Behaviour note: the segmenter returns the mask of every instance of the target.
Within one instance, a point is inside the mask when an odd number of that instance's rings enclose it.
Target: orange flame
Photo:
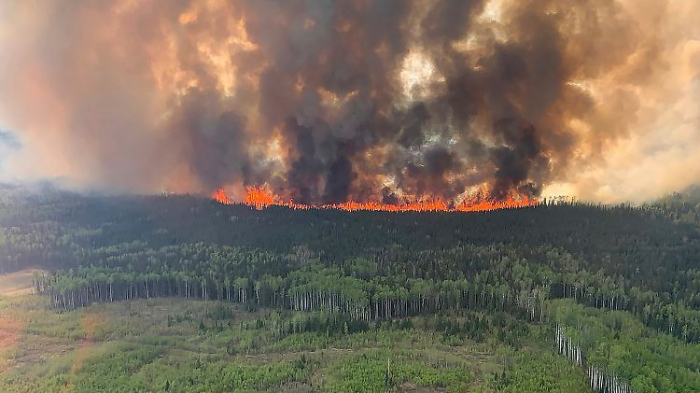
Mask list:
[[[316,205],[299,204],[292,201],[284,201],[263,187],[248,187],[242,204],[261,210],[270,206],[282,206],[294,209],[335,209],[349,211],[421,212],[431,211],[436,212],[481,212],[502,209],[515,209],[535,206],[539,204],[539,200],[528,197],[509,197],[503,200],[493,200],[477,196],[464,200],[456,206],[452,206],[440,198],[403,203],[394,205],[375,202],[358,202],[350,201],[338,204]],[[228,196],[222,188],[212,194],[212,198],[222,204],[235,204]]]
[[[501,209],[514,209],[535,206],[540,203],[536,199],[532,199],[527,196],[517,199],[509,196],[505,199],[500,201],[485,199],[477,197],[470,199],[464,201],[454,208],[455,211],[470,212],[489,211]]]
[[[213,199],[222,204],[231,204],[234,202],[228,198],[224,190],[222,189],[217,189],[211,196]]]
[[[243,204],[250,206],[254,206],[257,210],[261,210],[261,209],[271,205],[276,204],[276,199],[273,195],[262,188],[258,187],[248,187],[246,195]]]

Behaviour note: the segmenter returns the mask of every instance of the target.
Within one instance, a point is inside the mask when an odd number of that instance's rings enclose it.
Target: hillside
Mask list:
[[[131,365],[122,372],[135,378],[114,382],[139,390],[216,390],[360,391],[428,389],[503,391],[588,391],[589,386],[601,391],[673,392],[700,390],[700,231],[686,206],[695,206],[676,196],[642,208],[577,204],[542,205],[522,209],[475,213],[296,210],[279,207],[257,210],[241,205],[224,205],[198,196],[90,196],[58,191],[5,187],[0,194],[0,254],[0,271],[8,273],[32,267],[46,270],[33,276],[37,295],[3,300],[1,313],[12,317],[12,332],[19,337],[5,356],[4,386],[20,391],[41,391],[53,386],[80,391],[105,390],[80,372],[87,367],[97,374],[114,362]],[[227,375],[247,375],[252,379],[215,385]],[[51,360],[32,351],[40,342],[48,345]],[[99,329],[86,328],[84,318],[101,320]],[[356,375],[375,375],[376,381],[355,381]],[[284,359],[282,369],[270,368],[271,359]],[[66,366],[76,356],[83,367]]]

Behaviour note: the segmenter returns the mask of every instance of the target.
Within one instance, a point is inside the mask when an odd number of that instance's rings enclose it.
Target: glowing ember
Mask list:
[[[431,211],[454,212],[476,212],[491,211],[501,209],[514,209],[535,206],[539,204],[538,200],[526,196],[521,198],[509,197],[503,200],[493,200],[482,198],[478,196],[465,200],[457,205],[452,206],[439,198],[398,204],[384,204],[376,202],[357,202],[351,201],[339,204],[315,205],[298,204],[291,201],[285,201],[262,187],[248,187],[242,204],[261,210],[269,206],[282,206],[294,209],[334,209],[350,211],[423,212]],[[222,188],[212,194],[212,198],[221,204],[235,204],[232,200],[228,198]]]

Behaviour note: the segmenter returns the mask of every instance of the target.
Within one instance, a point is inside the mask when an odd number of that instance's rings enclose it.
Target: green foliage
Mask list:
[[[588,362],[610,371],[630,382],[630,386],[638,392],[648,391],[652,386],[655,392],[687,392],[700,391],[700,344],[689,344],[646,327],[639,321],[627,312],[606,312],[577,305],[567,301],[556,301],[552,308],[556,319],[568,326],[567,332],[587,353]]]
[[[194,362],[190,368],[179,369],[176,374],[170,373],[165,379],[170,382],[171,390],[181,392],[221,392],[244,391],[268,391],[272,388],[280,386],[284,382],[305,380],[312,368],[304,362],[295,361],[293,362],[278,362],[266,365],[245,365],[222,362]]]
[[[460,369],[459,364],[452,367],[442,367],[435,365],[429,365],[412,359],[394,355],[385,351],[377,351],[358,356],[348,357],[333,368],[330,373],[331,381],[328,385],[324,386],[324,390],[330,392],[377,392],[397,389],[408,384],[421,387],[443,388],[450,392],[458,392],[463,391],[472,378],[469,372]]]
[[[501,374],[497,374],[493,384],[495,389],[500,392],[509,393],[553,392],[567,393],[589,392],[586,377],[582,370],[564,359],[550,353],[533,353],[528,351],[520,354],[513,361]]]
[[[79,392],[128,392],[146,389],[146,382],[136,374],[139,369],[145,365],[152,362],[156,357],[162,354],[163,350],[155,346],[147,345],[119,344],[103,355],[93,359],[86,360],[79,375],[74,382],[74,391]]]
[[[37,303],[0,300],[0,309],[29,307],[39,317],[24,321],[21,332],[67,346],[77,340],[108,341],[99,354],[86,360],[71,352],[84,365],[76,372],[65,370],[69,355],[43,365],[45,389],[69,385],[79,389],[99,391],[104,388],[90,373],[129,389],[179,391],[202,385],[210,389],[267,390],[286,384],[323,385],[324,389],[405,389],[412,385],[461,389],[467,381],[449,374],[463,368],[462,362],[442,364],[391,351],[400,342],[419,352],[435,348],[460,351],[467,345],[487,345],[493,350],[523,350],[523,356],[510,355],[493,382],[504,389],[565,391],[581,382],[575,367],[552,355],[552,322],[558,322],[583,351],[585,364],[602,368],[628,382],[637,391],[698,391],[700,324],[700,237],[696,192],[674,195],[642,208],[577,204],[543,205],[528,209],[473,214],[300,211],[277,207],[258,212],[243,206],[225,206],[194,196],[142,197],[100,197],[58,192],[35,194],[8,187],[0,192],[0,274],[36,265],[52,272],[34,276],[34,287],[58,313],[36,308]],[[236,357],[331,349],[362,350],[349,356],[360,363],[351,366],[343,355],[329,360],[286,358],[276,367],[265,362],[229,364]],[[185,310],[140,308],[139,304],[156,304],[153,299],[179,299],[177,304],[203,300]],[[111,325],[94,327],[89,324],[93,310],[119,311]],[[315,380],[310,370],[319,367],[333,375],[327,386]],[[395,373],[382,372],[386,359],[395,359]],[[22,381],[22,375],[14,375],[6,381]],[[363,371],[368,381],[354,379]],[[119,362],[114,374],[107,365]],[[22,359],[20,350],[8,359]],[[437,375],[448,384],[433,383]]]

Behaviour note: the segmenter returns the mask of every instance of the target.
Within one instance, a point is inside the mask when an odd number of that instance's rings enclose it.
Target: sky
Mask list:
[[[265,185],[281,196],[307,203],[332,203],[354,200],[392,201],[433,196],[455,201],[476,194],[492,198],[561,195],[608,203],[628,201],[639,203],[700,183],[700,9],[700,2],[688,0],[586,0],[536,1],[484,0],[288,1],[254,0],[164,1],[117,0],[108,2],[28,0],[0,2],[0,180],[13,181],[50,179],[75,189],[149,193],[167,191],[209,194],[222,186],[236,196],[248,185]]]

